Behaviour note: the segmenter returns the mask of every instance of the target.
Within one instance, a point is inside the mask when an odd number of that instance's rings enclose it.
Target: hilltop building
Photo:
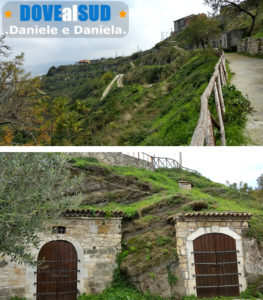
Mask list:
[[[191,15],[184,17],[180,19],[174,21],[174,32],[171,33],[173,34],[177,34],[184,30],[190,23],[193,18],[197,16],[196,14],[191,14]],[[202,15],[206,15],[204,14],[199,14]]]
[[[91,62],[91,60],[82,60],[78,61],[78,64],[90,64]]]

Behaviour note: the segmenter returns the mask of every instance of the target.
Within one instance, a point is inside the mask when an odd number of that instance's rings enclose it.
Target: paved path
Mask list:
[[[255,112],[251,117],[250,115],[247,125],[247,132],[252,144],[255,145],[259,145],[263,146],[263,59],[253,58],[237,54],[226,54],[226,57],[230,64],[229,64],[231,71],[235,73],[232,79],[232,83],[250,100]]]

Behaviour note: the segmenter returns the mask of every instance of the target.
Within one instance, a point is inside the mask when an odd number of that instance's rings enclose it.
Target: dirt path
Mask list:
[[[124,87],[123,80],[124,74],[121,74],[118,79],[117,82],[117,84],[118,88],[123,88]]]
[[[110,92],[113,87],[115,82],[117,81],[117,86],[120,88],[124,87],[123,82],[123,80],[124,74],[118,74],[120,75],[116,75],[109,85],[107,87],[104,92],[102,96],[101,101],[105,99]]]
[[[259,145],[263,146],[263,59],[252,58],[237,54],[226,54],[226,57],[229,62],[230,70],[235,73],[232,79],[232,83],[250,100],[255,111],[255,113],[251,116],[249,118],[246,129],[249,137],[253,145]]]

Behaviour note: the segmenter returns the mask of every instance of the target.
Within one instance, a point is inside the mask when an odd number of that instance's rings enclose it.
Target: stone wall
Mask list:
[[[66,227],[66,234],[54,234],[47,232],[39,234],[41,242],[39,249],[31,249],[36,258],[42,246],[51,241],[60,240],[64,240],[70,242],[75,248],[79,259],[78,268],[78,291],[81,293],[93,294],[102,292],[111,282],[114,270],[116,267],[115,259],[117,254],[121,251],[121,218],[110,219],[75,217],[77,218],[64,218],[59,220],[57,225]],[[0,300],[8,300],[13,296],[25,297],[30,300],[35,299],[36,287],[36,268],[23,265],[18,265],[9,261],[4,258],[0,258]]]
[[[240,292],[246,290],[247,284],[245,269],[249,268],[250,261],[246,258],[250,257],[244,254],[248,250],[244,247],[248,245],[243,243],[243,234],[248,228],[248,218],[242,217],[238,218],[238,217],[225,216],[221,218],[215,215],[216,216],[204,217],[189,217],[183,218],[179,216],[176,223],[177,252],[178,252],[180,268],[184,278],[185,295],[196,295],[196,288],[195,290],[196,283],[194,275],[195,275],[194,257],[193,252],[193,241],[200,236],[209,233],[221,233],[229,236],[235,239],[237,252],[237,258],[240,263],[238,264],[239,282],[241,285]]]
[[[130,166],[138,168],[144,168],[148,170],[154,171],[155,169],[152,163],[145,160],[136,158],[128,155],[126,155],[120,152],[86,152],[84,153],[76,153],[72,154],[75,156],[79,156],[95,158],[101,163],[106,164],[112,166]]]
[[[252,55],[256,55],[259,54],[263,55],[263,38],[245,38],[247,39],[240,40],[238,43],[238,52],[246,52]]]
[[[254,239],[250,239],[244,238],[243,241],[244,252],[244,256],[245,266],[244,264],[246,277],[247,278],[248,284],[252,283],[258,279],[258,277],[263,275],[263,252],[262,243],[260,244]]]

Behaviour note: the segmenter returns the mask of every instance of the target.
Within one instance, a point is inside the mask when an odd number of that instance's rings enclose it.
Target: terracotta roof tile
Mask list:
[[[208,221],[217,220],[223,220],[232,221],[239,219],[244,220],[248,220],[250,219],[252,215],[248,213],[240,212],[191,212],[187,213],[179,213],[170,217],[166,220],[170,223],[174,223],[177,221],[187,221],[200,220],[200,219]]]
[[[105,218],[107,217],[107,213],[105,211],[99,210],[92,210],[86,209],[88,210],[67,210],[62,213],[61,216],[66,218],[67,217],[83,217],[100,218]],[[122,218],[124,215],[122,211],[113,211],[110,213],[111,217],[112,218]]]

